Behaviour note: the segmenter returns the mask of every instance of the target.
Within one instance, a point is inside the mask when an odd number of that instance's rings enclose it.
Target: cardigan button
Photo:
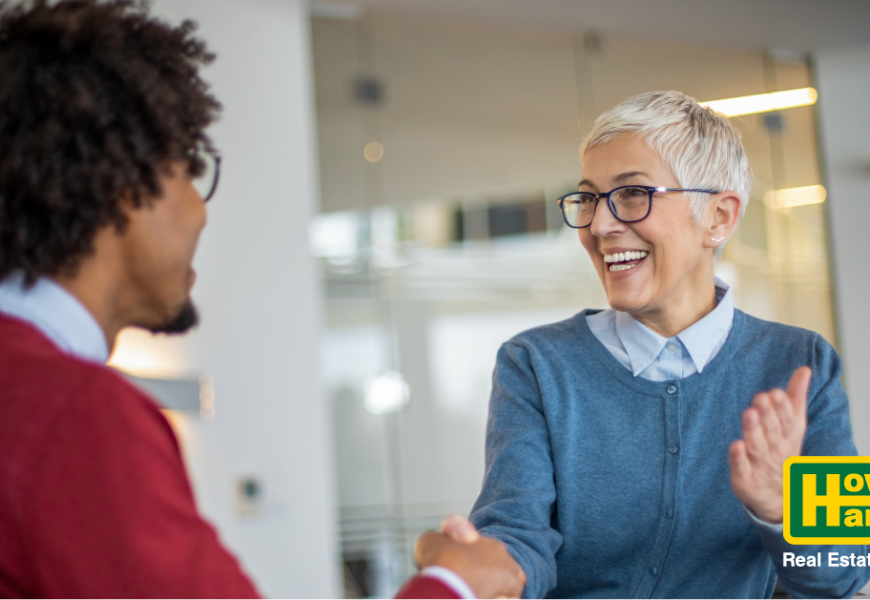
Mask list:
[[[669,508],[667,508],[663,510],[663,514],[664,516],[669,518],[673,516],[673,510]]]
[[[677,391],[677,386],[673,384],[669,384],[666,389],[667,393],[672,395],[676,393]]]
[[[654,576],[658,574],[658,570],[657,567],[654,566],[650,568],[650,573]]]
[[[672,454],[676,454],[679,450],[679,446],[675,445],[672,445],[668,447],[668,452]]]

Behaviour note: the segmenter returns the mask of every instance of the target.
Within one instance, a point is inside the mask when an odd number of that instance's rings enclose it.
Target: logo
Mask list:
[[[809,457],[799,456],[789,458],[784,465],[784,536],[790,544],[870,544],[870,457]]]

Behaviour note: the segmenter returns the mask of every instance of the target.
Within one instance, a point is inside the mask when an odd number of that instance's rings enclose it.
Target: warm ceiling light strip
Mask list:
[[[814,88],[809,87],[798,89],[710,101],[699,103],[703,106],[707,106],[729,117],[775,111],[814,104],[817,100],[818,94]]]
[[[802,187],[790,188],[778,190],[773,190],[766,193],[766,199],[767,203],[778,208],[790,208],[807,205],[823,203],[826,199],[827,194],[825,188],[821,185],[811,185]]]

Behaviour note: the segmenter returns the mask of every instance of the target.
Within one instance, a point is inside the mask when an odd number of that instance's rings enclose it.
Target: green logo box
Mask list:
[[[809,457],[799,456],[789,458],[784,464],[784,537],[789,543],[797,545],[822,544],[870,544],[870,457]]]

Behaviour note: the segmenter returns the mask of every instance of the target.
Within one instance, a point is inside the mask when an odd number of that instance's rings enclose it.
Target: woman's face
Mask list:
[[[616,219],[603,199],[599,202],[591,226],[578,230],[580,240],[592,259],[601,280],[611,307],[638,316],[667,313],[669,308],[684,306],[690,295],[701,293],[712,297],[713,247],[706,238],[707,228],[695,222],[689,210],[689,199],[681,191],[654,194],[651,212],[646,219],[633,223],[623,223]],[[661,187],[681,187],[673,174],[662,163],[660,156],[643,141],[630,134],[622,134],[587,151],[583,158],[583,180],[580,184],[580,191],[603,193],[618,187],[632,184]],[[612,263],[612,254],[640,253],[641,259]]]

